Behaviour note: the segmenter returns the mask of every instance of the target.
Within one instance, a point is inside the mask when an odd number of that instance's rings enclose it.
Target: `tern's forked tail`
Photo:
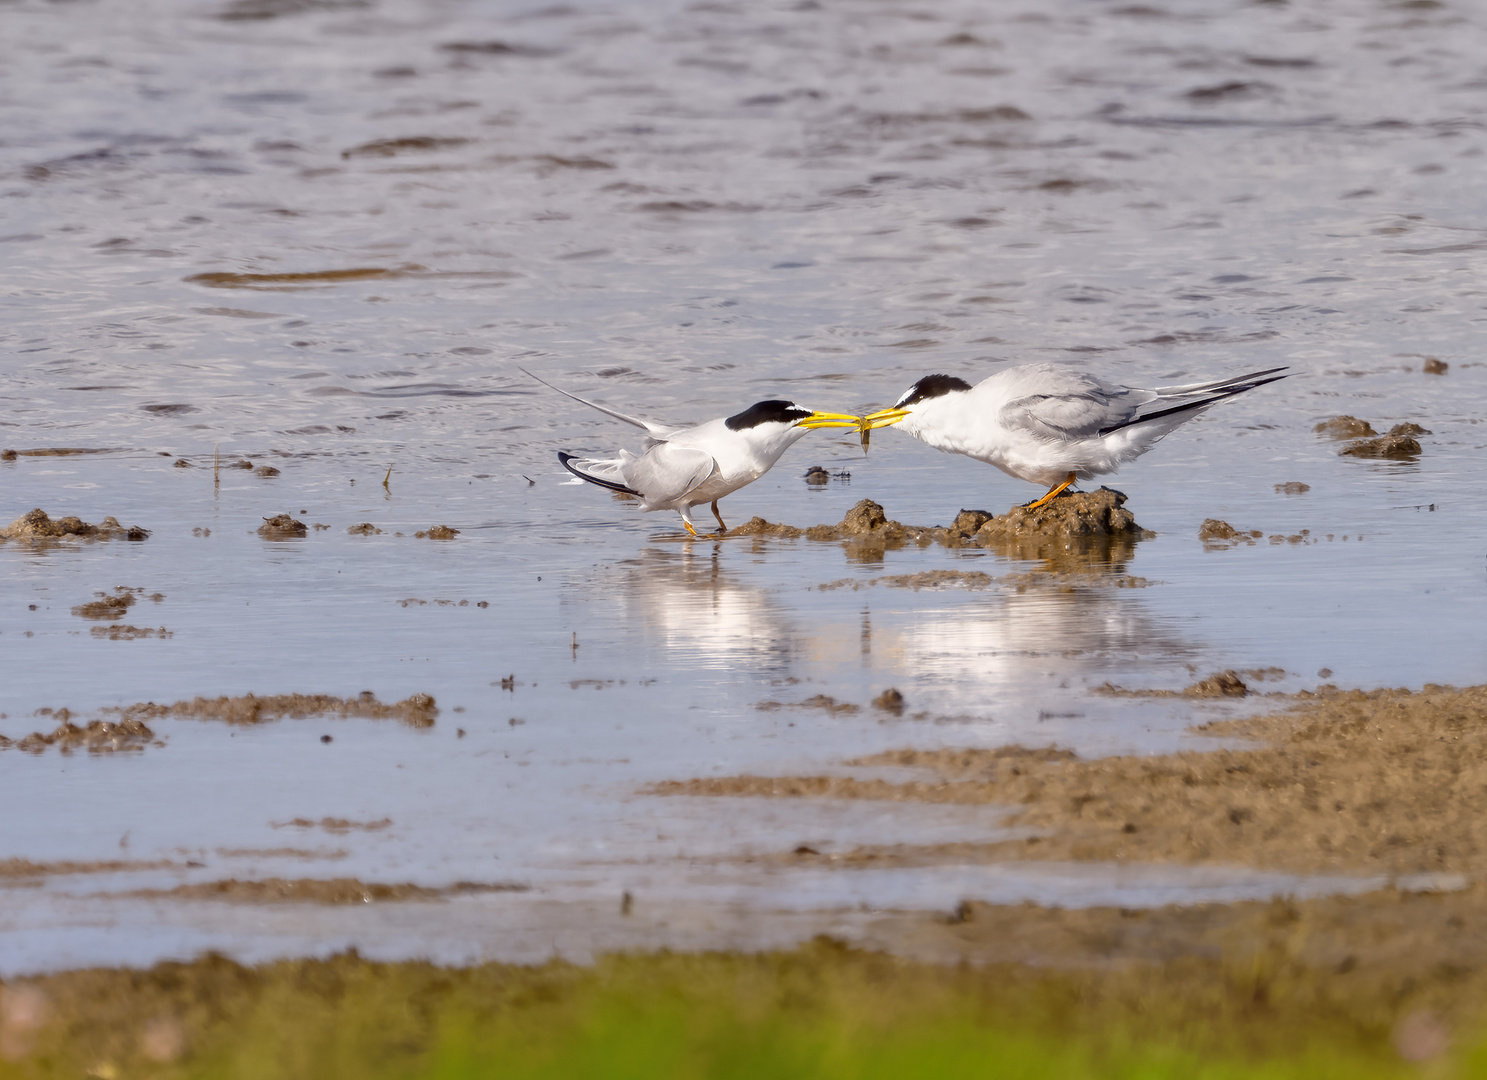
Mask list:
[[[1136,415],[1122,422],[1101,429],[1099,433],[1102,437],[1122,429],[1166,418],[1173,418],[1175,422],[1168,426],[1167,430],[1189,419],[1198,412],[1224,399],[1288,377],[1288,374],[1276,374],[1288,369],[1275,368],[1210,384],[1202,384],[1192,387],[1161,387],[1156,392],[1161,395],[1151,405],[1179,399],[1178,404]],[[1193,399],[1180,402],[1180,398],[1191,395]]]
[[[566,470],[584,481],[612,490],[638,497],[644,497],[639,492],[621,482],[620,462],[577,458],[573,455],[562,452],[557,452],[560,462]]]

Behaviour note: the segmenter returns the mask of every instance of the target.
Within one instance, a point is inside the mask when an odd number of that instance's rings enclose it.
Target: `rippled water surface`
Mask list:
[[[7,858],[171,860],[175,869],[53,877],[43,889],[0,888],[0,970],[152,958],[217,946],[251,957],[355,945],[388,955],[531,957],[625,944],[779,942],[872,907],[949,907],[962,897],[1128,903],[1343,886],[1253,873],[974,866],[888,872],[748,869],[747,854],[990,836],[995,810],[676,799],[643,794],[654,779],[826,769],[884,747],[1057,742],[1089,753],[1193,745],[1191,703],[1091,694],[1099,686],[1178,688],[1220,668],[1284,670],[1266,689],[1481,681],[1487,656],[1487,512],[1477,491],[1484,433],[1487,17],[1467,3],[888,3],[483,3],[446,0],[15,0],[0,4],[0,448],[0,519],[39,508],[151,529],[145,543],[0,544],[0,732],[13,738],[54,725],[36,712],[243,693],[432,694],[442,711],[428,731],[372,720],[289,720],[254,728],[165,719],[165,746],[117,755],[0,752]],[[637,446],[630,429],[532,382],[517,365],[620,409],[678,423],[724,415],[766,396],[852,413],[881,406],[932,370],[975,378],[1029,359],[1073,365],[1137,386],[1290,365],[1295,377],[1216,408],[1114,479],[1153,538],[1073,583],[996,552],[908,548],[865,561],[835,542],[684,539],[675,521],[567,480],[554,454]],[[945,457],[890,429],[866,459],[851,437],[816,432],[722,508],[728,521],[834,522],[866,496],[906,523],[945,524],[964,506],[999,511],[1038,492],[975,461]],[[521,883],[532,891],[367,911],[98,900],[94,893],[267,876]],[[1338,413],[1429,428],[1415,461],[1345,459],[1312,426]],[[126,618],[171,636],[109,641],[70,609],[121,585],[151,593]],[[935,569],[984,571],[985,588],[904,589],[876,579]],[[1256,545],[1209,551],[1196,536],[1209,516],[1266,534]],[[261,519],[286,511],[314,526],[303,540],[263,540]],[[628,891],[646,928],[595,930]],[[326,818],[390,825],[341,833],[291,824]],[[869,705],[890,685],[909,702],[901,717]],[[213,472],[214,454],[279,470]],[[806,486],[813,464],[851,476]],[[451,541],[414,536],[439,523],[460,530]],[[857,710],[794,707],[820,694]]]

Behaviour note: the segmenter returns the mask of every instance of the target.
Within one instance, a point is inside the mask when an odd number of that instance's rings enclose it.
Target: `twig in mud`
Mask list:
[[[390,488],[389,483],[391,474],[393,470],[393,464],[389,464],[389,466],[382,483],[383,488],[390,493]]]

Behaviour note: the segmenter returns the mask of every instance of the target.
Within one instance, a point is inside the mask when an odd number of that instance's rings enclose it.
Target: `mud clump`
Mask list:
[[[338,878],[325,880],[271,878],[255,881],[229,879],[211,882],[181,885],[168,890],[139,890],[125,895],[134,897],[220,900],[244,903],[308,903],[334,905],[443,900],[452,896],[496,892],[526,892],[530,886],[510,883],[491,883],[459,882],[447,887],[434,888],[405,883],[392,884],[368,883],[352,878]]]
[[[1249,693],[1249,688],[1234,670],[1227,670],[1212,675],[1186,688],[1182,692],[1185,696],[1202,698],[1243,697]]]
[[[869,499],[860,500],[837,525],[817,525],[805,529],[774,524],[757,517],[725,534],[730,536],[846,542],[849,557],[865,560],[880,558],[883,552],[912,544],[923,547],[936,542],[951,547],[971,546],[989,549],[1012,559],[1049,562],[1051,569],[1076,569],[1098,564],[1113,565],[1130,556],[1136,542],[1154,535],[1137,524],[1131,514],[1123,508],[1127,496],[1104,486],[1093,493],[1069,492],[1036,510],[1017,506],[1000,518],[986,511],[961,510],[949,527],[908,525],[889,518],[881,505]]]
[[[173,633],[164,627],[154,628],[144,628],[118,623],[107,626],[93,627],[90,632],[92,637],[113,640],[136,640],[152,638],[165,639],[173,637]]]
[[[1253,544],[1265,534],[1260,530],[1240,530],[1221,520],[1209,518],[1204,520],[1197,535],[1206,548],[1221,549],[1242,544]]]
[[[428,529],[415,532],[415,538],[426,538],[438,540],[451,540],[461,531],[441,524],[433,526]]]
[[[1101,537],[1118,535],[1148,537],[1152,534],[1137,525],[1132,514],[1124,508],[1127,496],[1105,486],[1095,491],[1067,493],[1036,509],[1025,506],[1016,507],[1005,516],[986,521],[972,537],[981,547],[991,546],[991,541],[1003,541],[1031,537]]]
[[[1429,430],[1411,421],[1395,425],[1382,437],[1370,423],[1344,414],[1319,423],[1312,430],[1335,440],[1355,440],[1339,452],[1343,455],[1371,459],[1409,460],[1418,457],[1423,450],[1414,436],[1432,434]]]
[[[966,540],[976,535],[983,526],[994,519],[994,515],[985,511],[961,510],[947,531],[948,537],[960,540]]]
[[[262,465],[253,469],[254,475],[263,478],[272,478],[280,475],[280,470],[275,467],[267,465]]]
[[[1089,577],[1090,571],[1120,572],[1139,542],[1156,535],[1140,526],[1124,507],[1125,494],[1103,486],[1094,492],[1067,492],[1039,509],[1017,506],[1001,518],[988,518],[963,544],[993,551],[1006,558],[1043,562],[1047,570],[1074,576],[1069,583],[1096,580]]]
[[[1415,438],[1405,435],[1387,435],[1376,438],[1360,440],[1347,446],[1340,451],[1341,455],[1375,459],[1410,460],[1418,457],[1422,452],[1421,446]]]
[[[384,531],[369,522],[364,522],[348,527],[348,534],[353,535],[380,535]]]
[[[837,528],[844,537],[860,537],[870,535],[891,526],[883,507],[873,501],[864,499],[858,502],[845,516]],[[900,525],[896,522],[891,525]]]
[[[1341,415],[1318,423],[1313,427],[1313,432],[1338,440],[1360,438],[1379,434],[1368,422],[1349,415]]]
[[[895,688],[888,688],[872,700],[872,705],[876,708],[897,715],[901,715],[906,707],[906,700],[900,691]]]
[[[149,719],[169,717],[222,721],[232,725],[252,725],[286,719],[302,719],[325,716],[346,718],[394,719],[414,728],[427,728],[434,724],[439,711],[431,694],[416,694],[399,702],[384,704],[368,691],[354,698],[297,694],[261,696],[250,694],[237,697],[199,698],[163,706],[152,702],[132,705],[120,711],[125,718]]]
[[[1202,698],[1242,697],[1257,692],[1249,684],[1286,678],[1288,673],[1282,667],[1246,668],[1242,671],[1227,670],[1211,674],[1198,682],[1178,690],[1162,688],[1132,689],[1115,685],[1109,682],[1093,688],[1091,692],[1104,696],[1154,698],[1175,698],[1179,697]],[[1324,677],[1332,672],[1324,670]]]
[[[139,751],[150,745],[162,746],[151,729],[138,719],[124,719],[117,721],[94,720],[85,726],[73,725],[69,710],[61,709],[54,714],[61,722],[55,730],[48,734],[34,732],[19,739],[13,740],[0,736],[0,749],[13,748],[34,754],[40,754],[54,746],[65,754],[81,749],[93,754]]]
[[[264,524],[258,528],[257,533],[266,539],[276,540],[306,537],[309,529],[304,522],[296,520],[288,514],[278,514],[271,518],[264,518]]]
[[[1274,489],[1277,494],[1294,495],[1303,494],[1311,490],[1310,485],[1302,482],[1294,481],[1274,485]]]
[[[754,707],[760,711],[772,712],[783,708],[800,709],[819,709],[834,715],[848,715],[857,713],[860,708],[856,704],[836,701],[832,696],[819,694],[803,701],[786,703],[770,700],[757,703]]]
[[[90,619],[111,620],[116,619],[126,613],[129,608],[135,604],[136,599],[132,592],[122,591],[113,595],[99,594],[99,598],[72,608],[71,613],[76,616]]]
[[[92,540],[122,539],[132,541],[141,541],[149,538],[149,531],[138,527],[124,527],[111,515],[98,524],[88,523],[73,515],[53,520],[43,509],[36,508],[16,520],[0,532],[0,540],[43,540],[77,538]]]
[[[1431,375],[1444,375],[1449,369],[1449,364],[1440,360],[1435,357],[1426,357],[1422,369],[1423,373]]]
[[[914,541],[926,544],[943,537],[944,530],[939,528],[906,526],[899,522],[888,520],[882,506],[865,498],[852,507],[838,525],[818,525],[803,529],[791,526],[774,524],[756,516],[744,525],[729,531],[726,536],[748,536],[793,539],[801,537],[816,541],[856,541],[879,547],[899,546]]]
[[[805,535],[806,530],[791,526],[772,523],[756,515],[743,525],[731,529],[724,535],[732,537],[763,537],[781,539],[794,539]]]
[[[1386,434],[1390,436],[1407,436],[1430,435],[1433,431],[1413,422],[1404,422],[1394,425]]]
[[[294,818],[287,822],[273,823],[272,827],[276,829],[289,827],[300,828],[320,828],[327,832],[339,835],[355,831],[380,831],[391,827],[393,823],[392,819],[386,817],[372,821],[360,822],[342,818],[326,817],[317,821],[304,818]]]

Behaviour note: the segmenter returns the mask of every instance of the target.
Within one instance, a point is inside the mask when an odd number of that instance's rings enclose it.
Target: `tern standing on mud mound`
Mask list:
[[[763,400],[736,414],[687,428],[673,428],[633,417],[574,395],[525,372],[553,390],[616,418],[644,429],[648,436],[644,452],[638,456],[622,449],[616,459],[581,459],[559,452],[561,465],[584,481],[641,498],[643,511],[677,510],[689,534],[698,536],[689,512],[694,506],[709,503],[723,533],[728,530],[719,513],[716,501],[764,475],[788,448],[811,429],[825,427],[860,428],[862,417],[814,411],[784,400]]]
[[[993,465],[1012,476],[1050,487],[1046,494],[1026,507],[1038,509],[1070,487],[1075,481],[1109,473],[1146,452],[1164,436],[1219,401],[1286,377],[1276,368],[1210,382],[1150,388],[1113,386],[1094,376],[1044,363],[1006,368],[974,386],[957,377],[935,373],[917,380],[892,407],[863,417],[859,426],[865,451],[872,428],[894,425],[938,450],[966,455]]]

